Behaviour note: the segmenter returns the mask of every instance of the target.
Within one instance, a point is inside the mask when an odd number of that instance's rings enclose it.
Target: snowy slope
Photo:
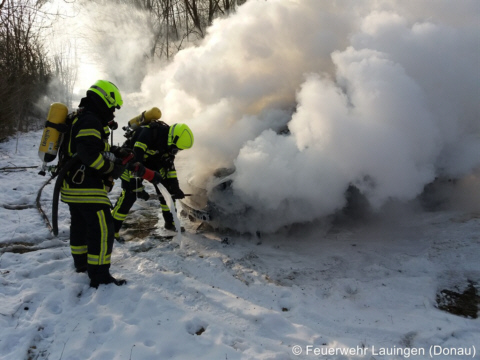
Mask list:
[[[155,200],[136,202],[130,221],[136,224],[124,233],[130,239],[123,245],[115,244],[112,260],[112,274],[128,279],[127,286],[101,285],[98,290],[90,288],[87,275],[74,272],[68,244],[68,211],[64,203],[60,207],[60,237],[52,238],[36,208],[9,210],[3,205],[34,205],[38,189],[47,179],[38,175],[38,168],[21,171],[0,171],[1,252],[0,257],[0,358],[8,360],[27,359],[60,359],[64,360],[105,359],[316,359],[480,359],[480,320],[454,315],[436,308],[436,295],[442,288],[462,292],[469,282],[480,283],[480,238],[478,234],[480,215],[469,211],[451,210],[421,213],[405,206],[392,205],[381,215],[361,224],[341,223],[332,228],[320,223],[292,227],[289,231],[259,238],[197,231],[196,226],[182,219],[188,231],[168,242],[155,236],[155,227],[161,225]],[[0,145],[0,167],[40,165],[36,152],[41,133],[37,132],[20,136]],[[49,216],[53,183],[44,188],[42,203]],[[111,198],[118,196],[120,187],[116,185]]]

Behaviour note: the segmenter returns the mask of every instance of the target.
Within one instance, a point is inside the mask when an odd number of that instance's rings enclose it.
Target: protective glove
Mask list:
[[[122,160],[115,157],[115,155],[111,152],[103,152],[102,154],[104,158],[105,162],[104,172],[103,173],[107,175],[113,179],[117,179],[122,175],[125,170],[125,165],[122,164]]]
[[[144,176],[143,178],[151,182],[152,184],[156,185],[162,182],[162,176],[157,172],[147,169],[148,170]],[[148,171],[152,174],[148,174],[148,178],[147,175]]]
[[[115,184],[112,178],[110,177],[107,179],[105,179],[103,180],[107,193],[110,193],[113,188],[114,184]]]
[[[133,172],[136,176],[149,181],[153,184],[157,184],[161,182],[162,182],[162,178],[160,174],[156,172],[144,167],[141,163],[137,162],[133,164],[128,166],[129,170]]]
[[[146,169],[143,164],[142,164],[139,162],[135,162],[135,163],[127,165],[128,170],[129,170],[137,177],[141,178],[144,176]]]
[[[118,179],[123,173],[126,169],[126,168],[123,164],[116,162],[112,163],[114,164],[112,171],[108,173],[107,174],[114,179]]]
[[[178,180],[176,178],[172,178],[167,180],[165,185],[167,189],[174,199],[181,199],[185,198],[185,196],[182,190],[180,189]]]
[[[112,146],[110,151],[114,154],[117,159],[121,159],[123,164],[130,162],[134,159],[133,152],[132,150],[124,147]]]
[[[181,199],[185,198],[185,195],[182,190],[178,188],[178,189],[171,194],[174,199]]]

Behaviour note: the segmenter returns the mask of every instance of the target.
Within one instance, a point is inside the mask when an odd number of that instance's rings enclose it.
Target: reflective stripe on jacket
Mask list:
[[[101,204],[111,206],[104,183],[105,174],[113,169],[113,162],[104,158],[103,153],[111,148],[108,142],[108,134],[102,124],[102,120],[95,114],[89,111],[82,111],[74,120],[68,138],[68,152],[71,155],[76,153],[80,161],[74,166],[69,171],[65,177],[61,191],[61,201],[68,203]]]

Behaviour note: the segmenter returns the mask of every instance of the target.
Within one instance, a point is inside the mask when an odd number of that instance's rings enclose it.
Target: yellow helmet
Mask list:
[[[91,91],[97,94],[106,104],[110,108],[114,107],[119,110],[123,103],[122,97],[117,87],[111,82],[103,80],[98,80],[95,84],[91,86],[87,92]]]
[[[173,154],[180,150],[188,149],[192,147],[194,142],[194,137],[192,132],[188,125],[182,123],[178,123],[171,126],[169,130],[168,139],[168,145],[171,150],[173,150],[172,153]]]

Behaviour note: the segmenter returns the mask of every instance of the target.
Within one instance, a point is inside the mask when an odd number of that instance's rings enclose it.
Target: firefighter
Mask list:
[[[70,130],[65,139],[68,143],[68,156],[77,158],[65,177],[61,190],[61,200],[68,204],[71,216],[70,235],[70,244],[75,267],[77,272],[87,272],[90,279],[90,286],[97,288],[101,284],[108,284],[113,283],[119,286],[125,284],[126,280],[114,278],[110,273],[111,256],[114,239],[114,225],[111,213],[111,204],[107,194],[108,186],[112,179],[118,178],[125,170],[124,164],[113,156],[108,142],[109,124],[113,128],[114,111],[122,106],[123,102],[121,95],[117,87],[109,81],[99,80],[87,90],[86,97],[81,99],[78,110],[74,119]],[[117,150],[116,156],[121,157],[123,149]]]
[[[135,155],[135,161],[150,169],[154,170],[160,174],[162,178],[161,182],[167,189],[174,199],[180,199],[184,198],[184,194],[180,188],[174,163],[175,157],[179,151],[191,148],[195,139],[191,130],[186,124],[178,123],[171,126],[161,121],[155,121],[136,130],[129,142],[129,146],[131,146]],[[149,196],[144,189],[142,180],[136,177],[129,171],[126,171],[121,175],[122,183],[122,192],[114,207],[112,214],[114,219],[115,237],[120,243],[124,240],[119,235],[120,228],[130,209],[138,198],[148,200]],[[175,226],[172,214],[163,197],[159,197],[166,230],[175,230]]]

